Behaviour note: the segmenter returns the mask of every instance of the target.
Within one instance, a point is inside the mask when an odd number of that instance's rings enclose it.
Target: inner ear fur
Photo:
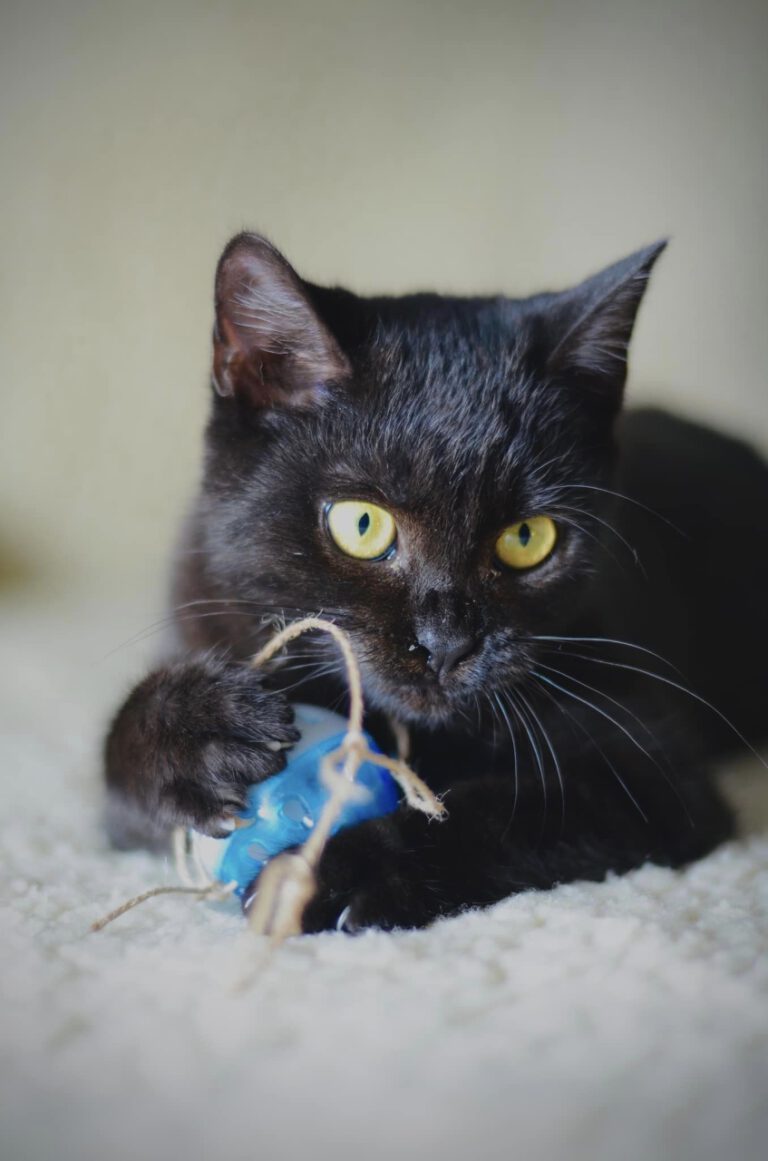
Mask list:
[[[311,301],[311,291],[276,248],[260,235],[242,232],[227,245],[218,264],[215,285],[215,323],[213,341],[213,385],[221,396],[237,396],[257,408],[277,405],[308,406],[320,400],[330,386],[346,379],[350,372],[349,362],[332,334],[319,317]]]

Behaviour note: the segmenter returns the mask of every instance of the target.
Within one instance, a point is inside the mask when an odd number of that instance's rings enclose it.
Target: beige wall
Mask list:
[[[541,0],[537,3],[331,0],[255,3],[4,0],[0,11],[1,345],[2,414],[0,552],[5,570],[43,583],[122,588],[156,581],[180,509],[195,480],[206,397],[211,275],[218,251],[230,233],[247,224],[266,231],[308,277],[390,292],[418,286],[517,293],[565,283],[662,234],[674,235],[638,327],[633,365],[634,397],[655,396],[768,442],[765,368],[768,363],[766,187],[766,4],[683,0]]]

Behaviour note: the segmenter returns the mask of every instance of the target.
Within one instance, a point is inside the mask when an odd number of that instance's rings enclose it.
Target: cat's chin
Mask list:
[[[379,679],[364,681],[364,692],[369,706],[407,725],[418,726],[429,728],[448,727],[462,717],[466,720],[466,715],[474,704],[471,692],[454,690],[448,691],[437,685],[409,685],[404,683],[393,687]]]

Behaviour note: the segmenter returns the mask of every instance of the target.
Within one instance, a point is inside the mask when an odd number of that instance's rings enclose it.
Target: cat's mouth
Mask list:
[[[364,681],[365,693],[370,706],[411,725],[446,725],[466,713],[472,702],[468,693],[459,697],[455,691],[449,692],[435,684],[417,683],[390,683],[375,677]]]

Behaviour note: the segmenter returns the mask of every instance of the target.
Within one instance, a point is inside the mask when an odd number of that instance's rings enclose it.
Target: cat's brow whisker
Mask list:
[[[572,518],[564,517],[559,510],[552,514],[561,523],[575,528],[585,536],[591,540],[611,558],[619,569],[625,572],[625,565],[601,538],[590,531],[577,521]]]
[[[689,535],[672,521],[656,510],[626,494],[615,490],[600,486],[583,483],[567,483],[559,486],[562,490],[575,489],[592,491],[610,496],[633,505],[660,520],[685,539],[690,539]]]
[[[568,449],[556,455],[551,457],[542,464],[535,464],[533,470],[533,474],[538,477],[545,477],[546,471],[555,464],[561,465],[575,450],[575,443],[572,443]],[[546,485],[551,487],[552,485]]]
[[[562,511],[567,511],[593,520],[600,525],[613,534],[626,549],[632,557],[635,564],[643,574],[646,579],[648,579],[647,574],[637,551],[627,540],[610,522],[588,510],[567,505],[558,504],[558,508]]]

